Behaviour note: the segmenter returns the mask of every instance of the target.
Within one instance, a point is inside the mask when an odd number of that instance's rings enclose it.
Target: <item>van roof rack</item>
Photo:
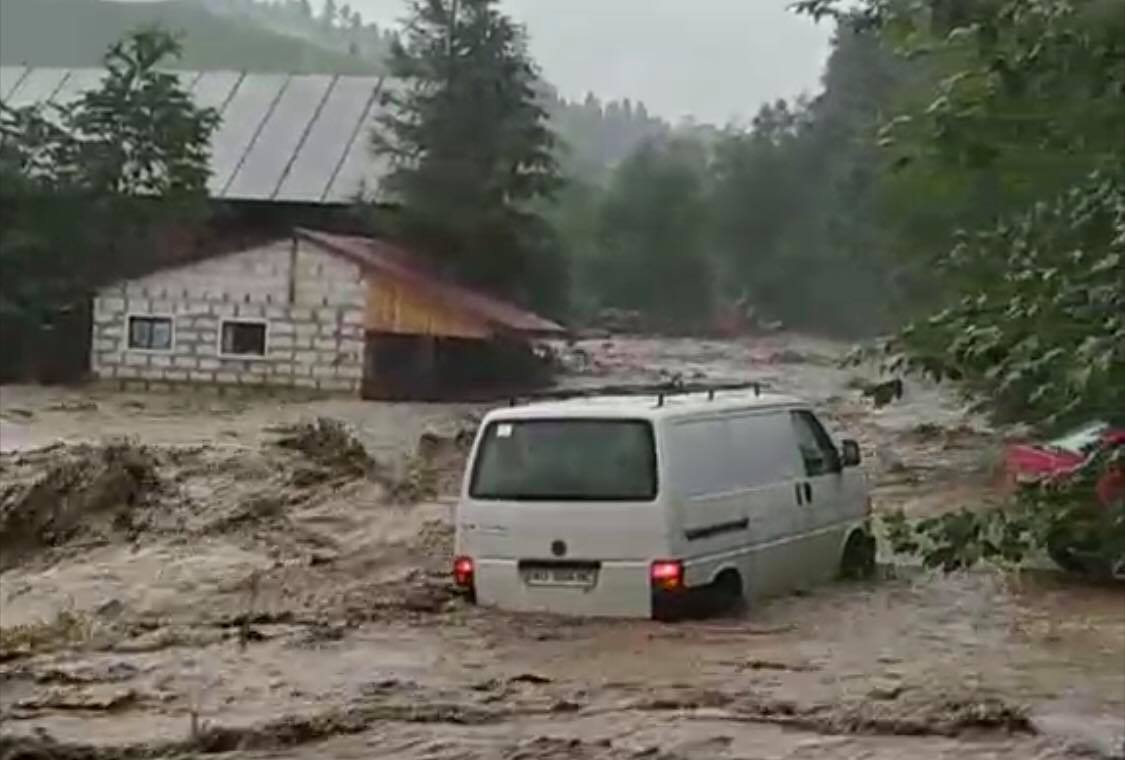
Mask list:
[[[755,396],[760,396],[765,385],[759,381],[751,381],[716,383],[687,382],[672,380],[667,382],[654,384],[622,384],[560,390],[549,390],[509,397],[509,406],[516,406],[523,401],[536,401],[565,400],[577,398],[590,398],[602,396],[655,396],[657,406],[663,406],[666,398],[671,396],[706,393],[709,400],[714,400],[716,393],[724,391],[753,390]]]

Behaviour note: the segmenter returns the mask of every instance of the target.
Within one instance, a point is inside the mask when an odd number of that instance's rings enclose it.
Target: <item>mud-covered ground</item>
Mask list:
[[[238,758],[389,758],[393,760],[819,758],[1007,758],[1121,757],[1125,752],[1125,595],[1120,588],[1089,588],[1050,574],[982,572],[943,578],[900,566],[871,584],[830,586],[762,604],[740,617],[674,624],[568,620],[498,614],[467,606],[447,586],[452,504],[465,438],[481,409],[462,406],[377,404],[350,401],[7,387],[0,396],[0,583],[0,759],[234,756]],[[918,515],[991,501],[999,437],[942,390],[909,384],[903,401],[878,410],[856,388],[855,371],[836,368],[840,347],[826,342],[778,337],[741,343],[624,339],[585,342],[565,350],[569,385],[648,381],[669,377],[755,380],[817,400],[837,429],[861,440],[879,509],[902,507]]]

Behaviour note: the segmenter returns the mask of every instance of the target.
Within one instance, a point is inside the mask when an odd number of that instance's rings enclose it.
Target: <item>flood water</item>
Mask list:
[[[416,501],[391,499],[387,478],[414,478],[417,437],[425,430],[455,431],[482,409],[462,406],[366,404],[358,401],[187,396],[13,387],[1,391],[4,447],[26,449],[55,439],[78,443],[126,433],[151,452],[160,482],[127,532],[92,518],[69,540],[54,538],[0,572],[0,757],[181,757],[194,752],[241,758],[388,758],[392,760],[514,760],[659,758],[665,760],[849,758],[995,760],[1125,756],[1125,591],[1081,584],[1052,573],[987,570],[948,576],[899,567],[873,583],[831,585],[759,604],[741,616],[673,624],[506,615],[470,606],[450,594],[444,577],[451,550],[452,471]],[[568,384],[593,385],[667,378],[755,379],[817,401],[837,430],[861,440],[878,510],[901,507],[922,515],[995,500],[992,465],[1004,434],[969,416],[949,389],[910,384],[902,403],[876,410],[852,385],[857,372],[834,365],[843,348],[824,341],[780,336],[738,343],[617,339],[570,346]],[[296,479],[306,467],[299,455],[268,444],[275,426],[316,415],[348,420],[378,462],[378,478]],[[7,506],[25,481],[89,454],[65,447],[44,453],[4,454],[0,491]],[[11,754],[25,739],[39,754]]]

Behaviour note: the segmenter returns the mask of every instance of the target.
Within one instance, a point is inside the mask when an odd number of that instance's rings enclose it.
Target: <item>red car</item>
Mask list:
[[[1061,437],[1042,443],[1020,443],[1009,446],[1003,459],[1006,484],[1013,489],[1020,484],[1065,476],[1078,470],[1098,452],[1125,444],[1125,428],[1114,427],[1104,422],[1095,422],[1081,427]],[[1107,505],[1122,497],[1125,486],[1125,479],[1120,468],[1110,468],[1099,480],[1095,489],[1099,503]]]

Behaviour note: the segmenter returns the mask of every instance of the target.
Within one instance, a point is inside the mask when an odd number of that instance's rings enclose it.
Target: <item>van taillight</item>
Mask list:
[[[453,568],[453,576],[455,585],[462,588],[469,589],[473,588],[474,576],[474,564],[472,559],[468,557],[458,557],[454,559]]]
[[[683,587],[683,566],[680,561],[666,560],[652,562],[650,576],[653,587],[662,590],[676,590]]]

